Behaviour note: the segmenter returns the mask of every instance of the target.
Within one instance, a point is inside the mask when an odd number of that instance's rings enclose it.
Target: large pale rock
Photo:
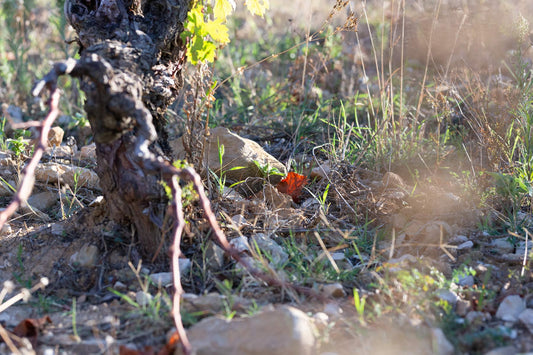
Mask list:
[[[431,330],[433,349],[434,350],[433,354],[442,355],[454,355],[454,347],[450,342],[445,336],[443,332],[440,328],[435,328]]]
[[[189,329],[188,334],[192,345],[197,355],[216,355],[220,354],[231,355],[285,355],[289,354],[308,355],[313,353],[315,345],[314,327],[312,321],[306,314],[299,310],[291,307],[281,307],[274,310],[264,312],[249,318],[234,319],[230,321],[221,318],[211,317],[204,319]]]
[[[44,212],[54,205],[58,199],[58,194],[53,192],[47,191],[35,194],[29,197],[27,202],[32,208],[36,208],[39,210]]]
[[[496,313],[496,318],[506,321],[515,322],[518,320],[518,316],[526,309],[526,305],[524,300],[520,296],[516,295],[511,295],[506,297],[500,304]]]
[[[68,184],[72,189],[83,187],[99,190],[99,179],[97,175],[93,170],[85,168],[55,163],[46,163],[42,164],[38,164],[35,171],[35,180],[45,183],[55,183],[59,181],[62,183]]]
[[[243,138],[223,127],[210,129],[210,134],[207,141],[207,147],[204,154],[204,162],[207,162],[208,168],[218,174],[223,173],[227,180],[235,182],[242,181],[248,177],[262,177],[263,175],[257,165],[277,168],[281,173],[286,174],[285,166],[276,159],[262,149],[260,145],[251,140]],[[175,154],[178,159],[185,159],[185,152],[182,138],[170,142]],[[224,144],[224,151],[222,169],[221,168],[219,158],[219,147]],[[272,175],[269,180],[275,184],[281,180],[281,176]],[[242,167],[242,169],[230,170],[238,167]]]

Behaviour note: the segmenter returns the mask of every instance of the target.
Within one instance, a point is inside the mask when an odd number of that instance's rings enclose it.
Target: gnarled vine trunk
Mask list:
[[[81,88],[86,94],[85,109],[93,131],[98,163],[97,172],[101,180],[101,187],[108,205],[109,217],[123,225],[133,224],[143,254],[146,258],[153,256],[160,242],[161,211],[165,204],[159,177],[149,173],[138,163],[138,157],[157,149],[167,151],[166,134],[164,128],[165,112],[176,96],[182,85],[181,73],[185,58],[185,46],[180,38],[191,0],[65,0],[65,13],[69,22],[76,31],[80,48],[79,70],[74,75],[80,78]]]

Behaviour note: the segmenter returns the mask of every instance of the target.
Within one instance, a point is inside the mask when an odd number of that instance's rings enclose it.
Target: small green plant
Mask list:
[[[140,296],[143,300],[138,302],[127,295],[109,287],[109,291],[118,296],[127,303],[134,307],[136,311],[142,314],[151,320],[156,322],[163,321],[168,317],[172,305],[170,298],[164,289],[160,287],[162,285],[155,285],[153,281],[148,277],[142,278],[140,274],[142,264],[140,261],[137,267],[134,267],[130,261],[129,266],[134,273],[141,288],[142,296]],[[157,286],[157,291],[155,295],[152,295],[149,290],[151,285]]]
[[[366,298],[365,296],[361,297],[358,290],[355,287],[353,290],[354,306],[359,317],[359,320],[361,324],[366,324],[365,319],[365,312]]]
[[[283,176],[286,175],[279,171],[279,169],[275,167],[271,166],[267,163],[263,165],[258,162],[254,160],[253,162],[256,167],[263,177],[267,178],[270,176]]]
[[[216,286],[219,291],[224,297],[223,301],[224,311],[224,315],[227,320],[233,319],[237,312],[232,308],[234,308],[233,285],[232,281],[226,279],[221,282],[216,280]]]
[[[81,342],[81,339],[78,334],[77,327],[77,318],[76,299],[74,296],[72,299],[71,315],[73,335],[73,339],[77,342]]]
[[[218,142],[218,153],[219,167],[218,173],[211,170],[209,171],[216,183],[217,191],[221,197],[223,195],[226,184],[226,175],[228,172],[243,169],[245,168],[241,166],[236,166],[226,170],[224,166],[223,158],[225,153],[225,149],[224,145]],[[234,182],[230,187],[235,186],[241,182]]]
[[[27,138],[32,134],[26,130],[15,130],[13,139],[8,139],[7,144],[7,148],[12,151],[17,159],[21,159],[23,154],[25,153],[29,144]]]
[[[495,179],[495,191],[501,198],[502,204],[502,208],[509,221],[509,227],[515,232],[520,230],[521,222],[518,217],[518,212],[520,212],[525,197],[529,198],[533,197],[533,188],[528,180],[518,176],[500,173],[487,173]]]

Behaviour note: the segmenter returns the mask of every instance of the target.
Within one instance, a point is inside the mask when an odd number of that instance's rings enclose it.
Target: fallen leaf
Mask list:
[[[307,184],[307,177],[303,175],[298,174],[294,172],[289,172],[286,177],[277,184],[276,188],[281,192],[287,194],[291,196],[294,202],[298,202],[300,198],[302,191],[303,187]]]
[[[142,350],[137,350],[131,349],[123,345],[122,344],[119,348],[119,355],[155,355],[155,353],[152,347],[148,346],[147,346]]]
[[[180,340],[179,336],[177,332],[173,333],[168,342],[161,350],[157,352],[157,355],[170,355],[174,354],[178,345]],[[119,355],[156,355],[155,351],[151,346],[147,346],[142,350],[134,350],[126,347],[122,344],[119,349]]]
[[[13,335],[14,334],[19,337],[23,337],[28,338],[34,348],[36,347],[37,343],[37,339],[40,332],[46,324],[52,323],[52,322],[49,316],[45,316],[39,319],[30,319],[32,318],[25,319],[18,324],[13,331]]]
[[[177,332],[177,331],[173,333],[168,342],[158,353],[157,355],[170,355],[174,354],[178,345],[180,341],[180,338]]]

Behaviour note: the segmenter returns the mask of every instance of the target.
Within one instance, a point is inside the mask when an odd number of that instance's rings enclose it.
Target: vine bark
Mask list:
[[[157,155],[169,154],[169,150],[165,128],[165,113],[182,86],[182,70],[185,59],[185,45],[180,38],[191,0],[65,0],[65,13],[68,21],[77,33],[80,57],[77,66],[80,70],[72,74],[80,78],[81,88],[86,94],[85,109],[93,131],[98,163],[97,171],[108,207],[109,217],[122,225],[132,224],[140,244],[140,250],[144,257],[153,257],[160,243],[162,217],[166,204],[160,184],[160,176],[148,173],[137,163],[137,158],[151,152]]]

